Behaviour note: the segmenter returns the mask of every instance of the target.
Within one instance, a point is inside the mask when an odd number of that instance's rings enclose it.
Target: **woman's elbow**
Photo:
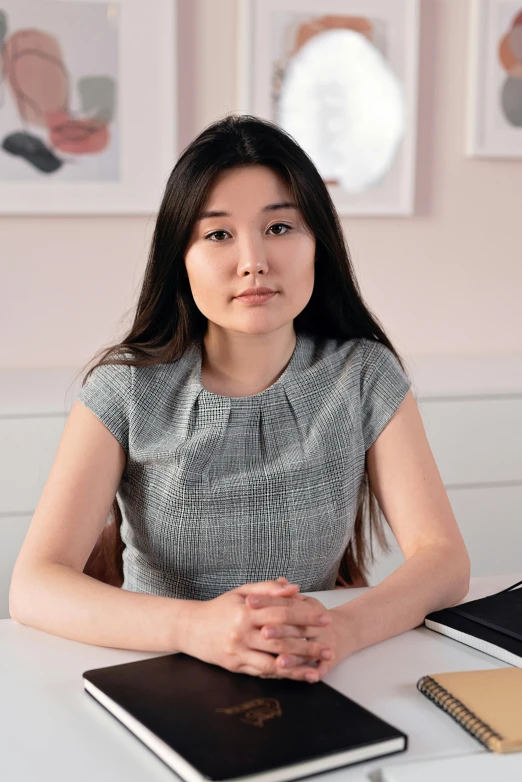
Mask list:
[[[456,604],[465,598],[469,591],[470,586],[471,564],[470,557],[464,545],[455,562],[455,591],[454,596],[455,600],[454,605]]]

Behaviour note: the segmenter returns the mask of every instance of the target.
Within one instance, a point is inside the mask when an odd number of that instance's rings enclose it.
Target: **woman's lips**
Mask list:
[[[238,301],[251,305],[261,304],[267,301],[277,294],[275,290],[273,292],[266,294],[245,295],[236,297]]]

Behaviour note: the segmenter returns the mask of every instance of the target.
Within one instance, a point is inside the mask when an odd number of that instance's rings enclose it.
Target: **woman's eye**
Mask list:
[[[277,229],[276,233],[271,235],[281,236],[284,235],[293,229],[288,225],[283,223],[279,223],[271,225],[268,230]],[[204,238],[216,242],[222,241],[222,236],[228,234],[228,232],[224,230],[219,230],[211,232]]]
[[[221,241],[218,239],[211,239],[217,234],[226,234],[227,232],[223,230],[218,230],[220,231],[215,231],[207,235],[205,238],[214,241]]]
[[[287,229],[283,232],[279,232],[275,235],[284,235],[289,232],[288,231],[292,230],[290,226],[286,224],[282,223],[278,223],[271,226],[270,226],[269,230],[273,229],[274,228],[282,228]]]

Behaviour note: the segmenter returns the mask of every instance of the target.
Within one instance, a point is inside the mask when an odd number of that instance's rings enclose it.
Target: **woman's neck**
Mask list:
[[[292,323],[288,328],[262,335],[232,334],[209,328],[203,340],[203,353],[201,371],[201,381],[204,388],[210,392],[225,396],[236,397],[251,396],[262,392],[274,384],[284,371],[295,349],[296,337]]]

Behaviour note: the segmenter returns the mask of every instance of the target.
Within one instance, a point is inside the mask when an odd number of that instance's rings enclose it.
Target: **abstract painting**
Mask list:
[[[176,0],[74,0],[0,0],[0,214],[97,213],[153,213],[158,207],[164,184],[176,159]]]
[[[522,157],[522,0],[474,0],[472,5],[469,80],[469,108],[466,152],[471,156],[498,158]]]
[[[241,34],[239,57],[239,91],[242,111],[261,115],[280,125],[300,144],[313,160],[329,189],[340,214],[412,214],[414,206],[414,166],[416,139],[418,32],[418,0],[324,0],[320,5],[312,0],[241,0]]]
[[[0,108],[0,180],[38,180],[52,177],[64,181],[115,180],[119,177],[118,81],[119,9],[117,4],[96,2],[70,3],[59,0],[38,0],[32,3],[21,0],[0,0],[0,57],[3,93]]]

